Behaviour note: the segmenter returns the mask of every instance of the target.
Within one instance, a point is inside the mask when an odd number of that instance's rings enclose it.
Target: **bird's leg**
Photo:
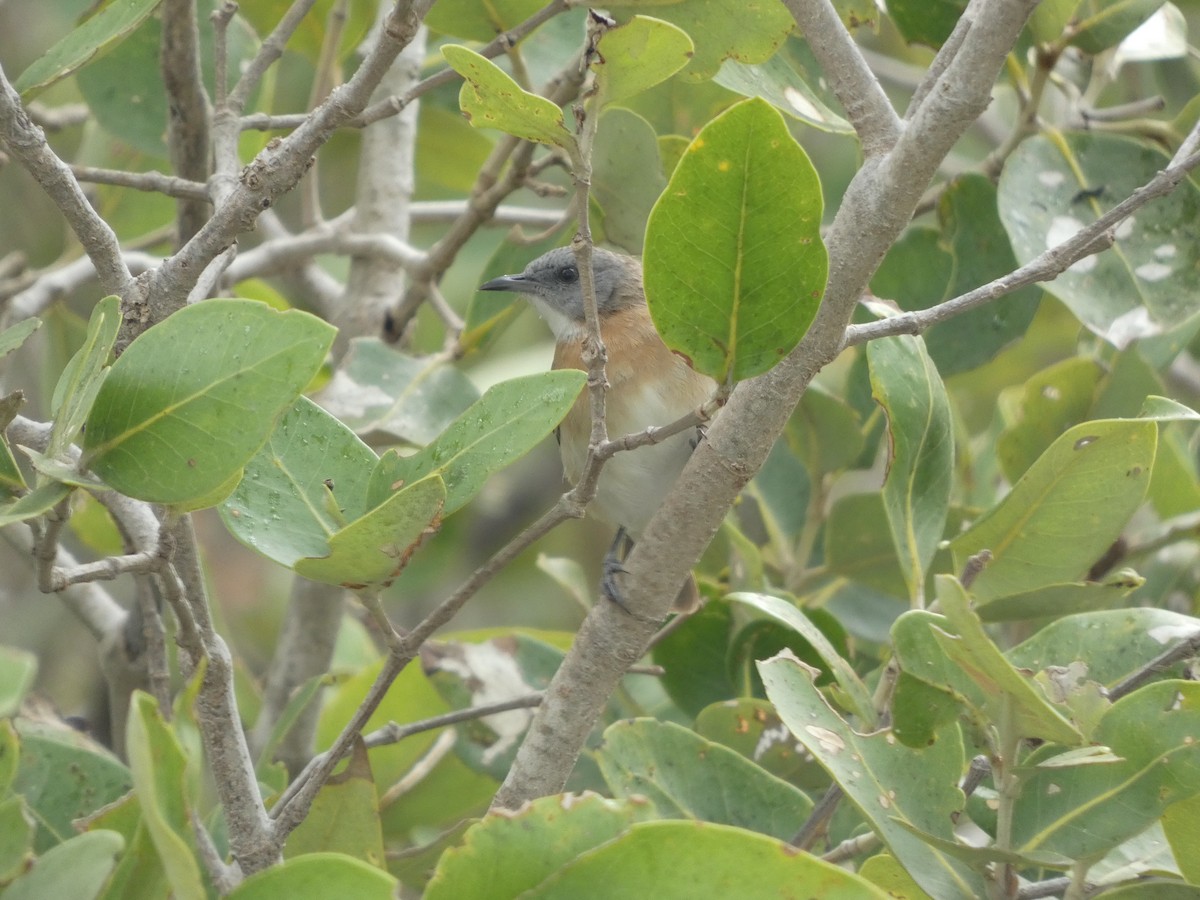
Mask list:
[[[624,527],[620,526],[602,564],[601,593],[609,600],[628,613],[623,591],[618,582],[618,576],[626,572],[623,562],[632,548],[633,542]]]

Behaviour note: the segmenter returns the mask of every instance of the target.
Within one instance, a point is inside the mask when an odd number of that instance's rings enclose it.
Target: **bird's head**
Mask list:
[[[552,250],[531,261],[522,273],[498,277],[483,284],[479,289],[486,291],[509,291],[526,295],[547,320],[557,337],[578,331],[585,319],[582,286],[575,256],[569,246]],[[598,312],[601,318],[643,301],[640,264],[636,259],[594,247],[592,261]]]

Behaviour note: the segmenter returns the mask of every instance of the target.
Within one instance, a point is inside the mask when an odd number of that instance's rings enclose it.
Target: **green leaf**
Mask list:
[[[1009,652],[1008,657],[1015,666],[1036,671],[1053,666],[1067,666],[1079,660],[1087,666],[1089,678],[1109,687],[1144,666],[1175,645],[1200,631],[1200,620],[1167,610],[1146,607],[1076,614],[1053,622]],[[1166,677],[1178,677],[1182,666],[1162,674]]]
[[[1136,420],[1102,420],[1083,423],[1066,432],[1036,461],[1002,501],[951,543],[957,569],[961,570],[969,557],[987,548],[993,558],[971,585],[972,594],[981,601],[1081,578],[1114,541],[1145,496],[1157,441],[1157,426],[1152,422]]]
[[[34,858],[32,848],[36,824],[26,809],[24,799],[19,796],[11,796],[0,802],[0,885],[6,884],[31,866]],[[0,729],[7,727],[12,735],[10,724],[6,722],[0,725]],[[7,788],[0,793],[7,794]]]
[[[328,554],[298,560],[293,566],[297,573],[312,580],[356,589],[386,587],[400,574],[421,541],[439,527],[441,513],[446,497],[446,487],[440,477],[433,475],[420,479],[393,493],[383,502],[330,536]]]
[[[697,370],[721,382],[738,381],[766,371],[793,350],[813,320],[826,282],[828,258],[819,233],[823,205],[819,180],[806,154],[790,135],[781,115],[762,99],[739,102],[705,126],[688,149],[651,214],[647,230],[644,281],[651,315],[667,346],[688,358]]]
[[[732,825],[785,840],[792,838],[812,810],[812,801],[797,788],[771,774],[733,750],[707,740],[680,725],[647,719],[636,719],[615,723],[604,731],[604,742],[596,755],[600,769],[614,796],[627,798],[646,797],[661,818],[685,818],[714,823]]]
[[[125,847],[125,841],[119,834],[109,831],[97,831],[75,836],[42,855],[30,870],[13,881],[4,892],[4,900],[44,900],[55,897],[70,898],[74,900],[91,900],[99,896],[117,863],[117,857]]]
[[[192,849],[192,802],[189,797],[186,756],[177,736],[163,718],[152,695],[137,690],[131,699],[126,741],[134,785],[152,841],[166,872],[174,896],[184,900],[203,900],[206,896],[198,860]]]
[[[54,458],[63,453],[79,433],[105,380],[106,368],[116,342],[121,321],[119,296],[109,296],[100,301],[93,310],[84,343],[67,364],[56,385],[51,406],[54,418],[46,455]]]
[[[1186,179],[1178,189],[1116,227],[1114,249],[1082,259],[1045,287],[1068,306],[1085,326],[1120,348],[1130,341],[1181,325],[1196,311],[1191,298],[1200,292],[1200,190]],[[999,212],[1019,262],[1025,263],[1089,225],[1167,165],[1167,157],[1155,146],[1121,136],[1088,132],[1038,136],[1025,140],[1008,159],[999,183]]]
[[[688,64],[693,54],[693,44],[687,33],[675,25],[659,19],[635,15],[632,19],[607,31],[598,42],[598,60],[592,65],[596,72],[599,101],[602,105],[615,103],[637,94],[665,80]]]
[[[372,0],[316,0],[288,40],[287,50],[301,54],[314,65],[318,63],[321,52],[331,30],[332,17],[336,15],[341,36],[334,56],[338,62],[344,62],[360,48],[375,18],[378,7]],[[240,5],[237,18],[244,18],[265,38],[291,8],[289,0],[255,0],[255,2]]]
[[[135,339],[111,368],[88,418],[82,462],[118,491],[141,500],[169,504],[217,503],[233,489],[243,467],[267,440],[279,415],[296,399],[318,370],[332,342],[335,328],[309,314],[297,311],[278,312],[256,301],[221,299],[187,306]],[[224,496],[211,496],[228,486]]]
[[[733,618],[730,606],[724,603],[707,603],[653,647],[652,657],[655,664],[663,667],[662,685],[673,702],[687,715],[695,715],[711,704],[742,693],[724,664],[733,628]],[[715,661],[705,665],[696,665],[696,660]]]
[[[1089,54],[1096,54],[1115,46],[1155,13],[1163,4],[1165,0],[1083,0],[1074,12],[1075,25],[1070,43]]]
[[[1021,800],[1014,809],[1013,845],[1023,852],[1048,850],[1077,859],[1093,857],[1112,848],[1154,823],[1171,804],[1200,794],[1200,743],[1194,739],[1200,728],[1200,684],[1178,681],[1155,683],[1120,699],[1106,712],[1091,740],[1096,744],[1109,747],[1120,762],[1062,768],[1035,768],[1023,777]]]
[[[1033,376],[1020,388],[1010,389],[1019,395],[1008,404],[1002,394],[1001,405],[1012,422],[997,438],[996,453],[1005,477],[1014,483],[1066,429],[1087,419],[1104,372],[1096,361],[1082,357],[1072,357],[1055,364]]]
[[[328,900],[332,897],[354,898],[354,900],[393,900],[397,883],[396,879],[386,872],[361,860],[338,853],[310,853],[248,877],[227,895],[228,900],[278,900],[283,897],[293,900]]]
[[[1018,265],[997,211],[996,188],[985,176],[971,174],[955,177],[940,197],[937,208],[940,228],[910,227],[888,253],[870,284],[875,295],[894,300],[903,310],[920,310],[954,297],[1012,271]],[[1032,286],[1007,295],[1003,303],[988,304],[933,326],[925,335],[928,351],[944,378],[980,367],[1027,330],[1043,293]]]
[[[881,493],[849,494],[837,500],[830,511],[825,533],[825,558],[831,572],[866,585],[876,590],[899,597],[907,596],[906,584]]]
[[[19,322],[0,333],[0,359],[19,348],[29,336],[41,326],[42,320],[31,317]]]
[[[14,501],[0,506],[0,526],[21,522],[45,514],[70,494],[72,488],[60,482],[47,482]]]
[[[654,203],[666,187],[667,179],[662,173],[657,138],[649,123],[635,113],[615,107],[602,114],[593,149],[592,195],[604,213],[603,223],[606,240],[636,255],[641,254],[647,221]]]
[[[170,102],[164,85],[159,57],[163,41],[161,17],[151,16],[123,41],[118,51],[93,61],[75,83],[95,120],[107,133],[132,148],[165,161],[168,156],[166,136]],[[159,202],[167,199],[141,194],[133,204],[126,205],[129,192],[124,197],[109,191],[105,205],[106,218],[119,234],[149,230],[169,220],[173,204]],[[232,85],[258,50],[260,44],[247,24],[239,14],[231,19],[225,32],[228,76]],[[199,54],[203,80],[211,97],[215,84],[213,57],[213,27],[201,27]],[[202,0],[197,4],[199,17],[206,17],[221,4],[218,0]],[[140,161],[132,166],[153,168],[153,162]],[[164,217],[151,223],[145,217],[156,214]],[[131,167],[123,158],[120,165]],[[238,12],[246,13],[244,5]],[[354,6],[362,0],[352,0]],[[113,215],[123,209],[123,215]]]
[[[31,653],[14,647],[0,647],[0,717],[8,717],[15,714],[32,684],[38,668],[37,657]],[[0,780],[0,795],[3,794],[4,783]]]
[[[626,831],[630,825],[651,815],[648,805],[629,801],[608,800],[592,794],[585,794],[565,802],[563,797],[540,798],[514,812],[488,815],[468,830],[461,845],[446,850],[424,895],[425,900],[497,900],[516,897],[537,886],[580,855],[604,844]]]
[[[511,29],[531,16],[544,6],[543,0],[438,0],[426,16],[424,22],[429,28],[461,39],[485,42],[492,40],[496,35]]]
[[[693,59],[681,77],[686,81],[698,82],[710,79],[728,58],[751,64],[763,62],[773,55],[796,25],[784,5],[768,0],[685,0],[654,5],[655,15],[676,25],[691,38],[695,46]],[[646,6],[645,0],[614,0],[605,6],[615,11]]]
[[[495,128],[522,139],[553,145],[571,151],[576,145],[575,138],[567,129],[560,109],[551,101],[523,90],[515,81],[492,62],[465,47],[447,44],[441,48],[443,55],[452,68],[465,78],[459,99],[461,109],[473,126]]]
[[[161,0],[114,0],[58,41],[47,51],[24,70],[13,86],[27,99],[42,89],[76,71],[99,54],[107,53],[129,34],[158,7]]]
[[[1075,11],[1081,0],[1042,0],[1034,10],[1029,20],[1029,28],[1034,40],[1040,43],[1047,43],[1058,39],[1073,17]]]
[[[967,0],[891,0],[887,6],[888,14],[893,20],[904,39],[910,43],[920,43],[938,49],[949,36],[967,5]]]
[[[318,852],[335,852],[359,859],[380,869],[384,869],[384,850],[379,814],[379,799],[365,744],[360,737],[355,741],[346,767],[328,779],[315,798],[309,814],[289,836],[284,847],[284,856],[289,859]]]
[[[126,849],[101,896],[101,900],[158,900],[169,895],[170,889],[161,860],[154,846],[136,794],[131,791],[119,800],[104,807],[85,820],[87,830],[107,829],[120,833],[126,840]]]
[[[236,538],[271,559],[289,568],[302,558],[328,555],[330,537],[367,511],[367,490],[371,472],[379,457],[344,425],[310,400],[300,396],[282,417],[264,447],[246,464],[245,475],[234,492],[219,508],[223,523]]]
[[[936,580],[938,601],[953,633],[934,627],[933,635],[945,654],[983,693],[990,722],[1001,721],[1002,710],[1013,717],[1013,725],[1023,738],[1036,738],[1076,747],[1084,743],[1083,736],[1031,681],[1030,677],[1011,664],[987,635],[979,618],[972,610],[965,590],[952,576],[939,575]]]
[[[665,900],[690,900],[697,897],[736,897],[740,900],[772,900],[782,896],[817,897],[827,900],[884,900],[888,896],[854,874],[769,837],[729,826],[704,823],[660,821],[637,823],[609,843],[579,857],[523,897],[540,900],[586,896],[591,900],[621,900],[635,896],[651,896]]]
[[[870,694],[858,676],[825,635],[808,618],[805,613],[792,604],[773,596],[765,594],[735,593],[726,597],[730,601],[737,602],[764,614],[794,630],[809,643],[832,674],[850,702],[851,711],[865,723],[874,723],[876,717]]]
[[[39,853],[67,839],[76,833],[73,822],[121,796],[131,788],[130,771],[107,750],[85,735],[58,719],[36,720],[18,717],[15,722],[21,746],[18,770],[12,785],[13,792],[24,796],[30,811],[38,822],[38,833],[34,847]],[[71,778],[62,777],[68,771]]]
[[[798,72],[783,54],[777,54],[765,61],[751,66],[733,59],[726,59],[713,79],[716,84],[747,97],[760,97],[785,114],[824,132],[849,135],[855,133],[850,123],[833,111],[811,86],[805,74]]]
[[[322,406],[357,433],[365,437],[379,435],[420,446],[431,442],[453,419],[479,397],[479,392],[461,371],[434,357],[412,357],[400,352],[377,338],[354,338],[344,360],[318,398]]]
[[[1104,583],[1089,582],[1052,585],[1023,593],[1011,595],[978,605],[976,611],[984,622],[1017,621],[1031,619],[1060,618],[1066,615],[1115,607],[1121,604],[1131,592],[1142,586],[1146,580],[1127,570],[1118,574],[1112,581]]]
[[[466,410],[431,444],[411,456],[401,458],[394,450],[384,454],[371,478],[369,502],[374,504],[400,486],[432,474],[440,475],[446,486],[446,502],[443,515],[448,515],[460,508],[479,490],[490,475],[526,453],[551,432],[575,402],[586,381],[586,373],[574,370],[557,370],[505,381],[490,388],[481,399]]]
[[[931,746],[917,750],[898,743],[888,730],[865,736],[856,732],[830,707],[812,682],[813,670],[784,655],[758,663],[769,696],[792,733],[832,776],[894,855],[926,892],[935,897],[978,897],[986,894],[982,878],[960,861],[925,842],[901,824],[953,841],[953,821],[965,803],[957,784],[965,765],[961,737],[954,725],[943,729]]]
[[[1176,802],[1165,810],[1161,822],[1165,834],[1183,875],[1193,884],[1200,883],[1200,858],[1192,850],[1200,841],[1200,793],[1190,798]]]
[[[867,348],[873,396],[887,413],[889,444],[888,468],[882,493],[887,517],[910,597],[915,603],[923,597],[925,576],[945,529],[954,463],[954,440],[949,401],[945,388],[920,336],[898,336],[871,342]]]

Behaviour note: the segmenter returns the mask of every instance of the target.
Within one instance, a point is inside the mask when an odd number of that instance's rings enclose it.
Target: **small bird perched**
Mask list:
[[[716,382],[694,370],[666,347],[655,329],[646,305],[640,260],[595,247],[592,262],[600,330],[607,353],[606,425],[611,438],[671,423],[707,402],[715,394]],[[605,564],[605,590],[614,601],[612,574],[621,571],[616,555],[624,534],[637,540],[681,472],[695,445],[695,436],[690,429],[658,443],[615,454],[603,468],[592,507],[599,518],[620,529]],[[527,296],[552,329],[556,340],[552,369],[586,369],[581,352],[586,331],[583,294],[574,253],[567,247],[555,249],[530,262],[521,274],[502,276],[482,284],[479,290],[516,292]],[[579,397],[557,432],[565,474],[572,484],[577,483],[585,463],[591,430],[590,405],[586,392]],[[689,576],[676,601],[676,610],[690,610],[698,604],[699,597],[694,580]]]

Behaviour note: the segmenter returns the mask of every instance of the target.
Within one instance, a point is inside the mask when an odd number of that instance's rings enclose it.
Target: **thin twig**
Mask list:
[[[1200,629],[1138,669],[1106,691],[1106,695],[1111,702],[1115,702],[1149,682],[1156,676],[1169,669],[1176,664],[1196,654],[1200,649]]]
[[[238,115],[243,110],[251,93],[261,80],[266,71],[281,57],[287,42],[305,16],[315,4],[316,0],[295,0],[291,6],[262,44],[254,58],[244,69],[237,83],[229,94],[226,106]]]
[[[370,749],[396,743],[417,734],[467,721],[473,721],[491,715],[508,711],[535,707],[542,702],[543,694],[538,692],[508,700],[459,710],[405,725],[400,725],[394,722],[363,736],[365,745]]]
[[[69,169],[80,182],[112,185],[136,189],[141,191],[161,193],[174,198],[210,202],[207,184],[155,171],[147,172],[131,172],[72,164]]]
[[[1181,161],[1173,163],[1094,222],[1014,271],[952,299],[923,310],[902,313],[879,321],[848,326],[842,347],[854,346],[882,337],[903,334],[920,334],[935,325],[995,300],[1028,285],[1052,280],[1079,260],[1109,247],[1112,242],[1111,233],[1119,223],[1153,200],[1171,193],[1186,179],[1189,172],[1200,164],[1200,153],[1193,152]]]

